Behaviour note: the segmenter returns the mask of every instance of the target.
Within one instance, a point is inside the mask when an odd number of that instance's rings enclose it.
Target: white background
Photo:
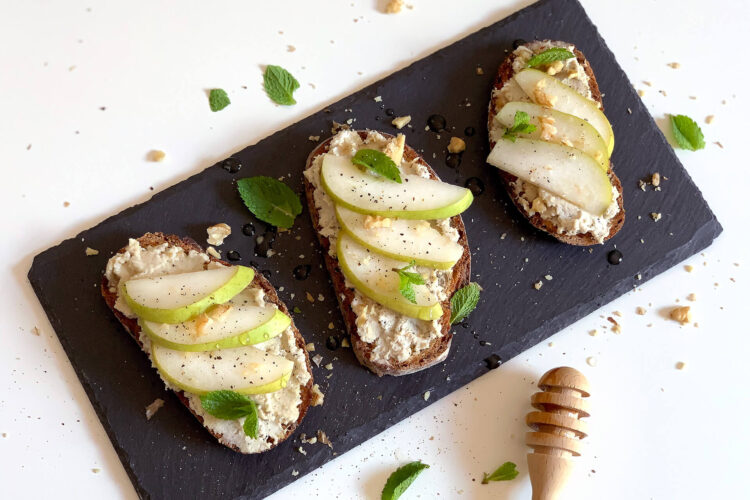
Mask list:
[[[0,246],[2,347],[0,355],[0,473],[4,498],[135,498],[134,490],[25,278],[33,255],[121,210],[182,179],[382,77],[530,3],[502,1],[412,0],[414,8],[392,16],[382,14],[383,1],[178,2],[0,1],[0,209],[4,239]],[[567,329],[501,367],[277,493],[273,498],[377,498],[388,473],[406,461],[420,459],[432,465],[409,490],[407,498],[528,498],[523,421],[535,380],[550,367],[565,364],[584,370],[593,385],[591,435],[570,497],[619,499],[736,498],[745,490],[750,404],[745,378],[750,339],[747,302],[750,295],[746,200],[750,186],[747,159],[748,80],[745,25],[750,13],[745,1],[584,0],[585,7],[635,86],[646,90],[644,100],[662,127],[666,113],[687,113],[700,123],[708,140],[705,151],[678,153],[726,230],[710,249],[686,262],[696,268],[691,274],[677,267]],[[261,64],[284,65],[301,81],[296,107],[275,107],[262,92]],[[699,327],[681,326],[664,318],[666,311],[694,291],[699,298],[693,305]],[[516,461],[522,474],[512,482],[480,486],[481,475],[507,460]],[[230,108],[211,114],[204,89],[223,86],[233,99]],[[622,311],[623,334],[607,331],[602,316]],[[164,163],[146,162],[147,151],[156,148],[168,153]],[[648,315],[636,316],[636,306],[648,307]],[[599,361],[595,368],[585,362],[592,355]],[[661,196],[674,196],[666,182]],[[706,115],[716,115],[713,124],[704,124]],[[681,372],[674,367],[679,360],[687,364]],[[666,66],[676,60],[681,69]]]

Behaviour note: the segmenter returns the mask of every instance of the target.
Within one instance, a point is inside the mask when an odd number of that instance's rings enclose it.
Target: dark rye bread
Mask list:
[[[273,448],[286,439],[292,434],[302,420],[313,401],[313,384],[312,371],[304,340],[292,320],[290,327],[293,329],[297,346],[305,353],[306,367],[310,375],[310,379],[306,385],[301,388],[301,400],[299,406],[299,416],[297,421],[287,427],[286,434],[275,442],[269,437],[268,442],[273,444],[269,449]],[[141,330],[136,319],[128,318],[115,308],[117,293],[111,291],[107,277],[102,276],[101,293],[110,309],[128,332],[142,348]],[[139,244],[144,247],[156,246],[166,243],[171,246],[179,247],[188,252],[192,250],[203,253],[203,250],[194,240],[156,232],[158,233],[146,233],[138,239]],[[275,290],[268,280],[261,273],[256,272],[252,284],[261,287],[266,295],[267,300],[275,304],[285,314],[291,317],[286,306],[278,297]],[[183,391],[177,390],[176,394],[181,401],[202,424],[204,423],[202,417],[193,412]],[[207,428],[206,430],[210,433],[222,444],[237,452],[241,452],[237,447],[224,441],[222,434],[216,433]],[[228,267],[230,264],[209,255],[210,262],[217,262]],[[117,253],[123,253],[127,248],[123,248]]]
[[[504,171],[498,170],[504,181],[509,195],[519,211],[525,216],[534,227],[548,233],[562,242],[579,246],[590,246],[600,243],[591,233],[575,234],[559,233],[556,225],[549,221],[544,219],[536,212],[532,217],[526,212],[520,202],[519,196],[510,188],[511,184],[518,178]],[[514,76],[513,63],[516,56],[512,51],[499,67],[490,100],[488,118],[488,131],[492,130],[494,118],[500,110],[495,106],[494,91],[498,91]],[[620,194],[618,201],[619,211],[612,220],[609,233],[602,242],[611,238],[622,228],[625,218],[625,211],[623,205],[622,186],[620,180],[613,171],[611,162],[607,173],[611,182]],[[579,63],[583,68],[588,77],[592,98],[601,105],[602,112],[604,110],[601,93],[596,78],[588,61],[580,50],[575,49],[574,53]],[[495,144],[490,133],[490,145],[492,149]]]
[[[313,193],[316,187],[305,177],[305,193],[310,214],[325,256],[326,266],[331,277],[346,327],[351,339],[352,348],[360,363],[379,376],[388,375],[399,376],[422,370],[441,362],[447,357],[452,339],[450,331],[450,320],[451,312],[450,299],[455,291],[469,283],[471,271],[470,266],[471,257],[465,228],[460,214],[451,218],[451,224],[459,233],[459,243],[464,249],[462,256],[453,268],[446,299],[442,304],[443,314],[440,319],[442,330],[442,336],[436,338],[428,348],[414,355],[402,362],[385,363],[374,361],[372,357],[373,345],[362,340],[357,331],[356,316],[351,307],[355,289],[345,287],[345,280],[336,258],[329,254],[330,240],[320,233],[319,213],[315,205]],[[430,166],[408,145],[404,149],[404,158],[410,161],[416,159],[429,170],[431,179],[439,179]],[[332,137],[320,144],[312,151],[307,160],[306,169],[310,168],[315,157],[327,153]],[[366,138],[368,131],[362,130],[356,131],[362,139]],[[393,139],[391,134],[380,133],[388,139]]]

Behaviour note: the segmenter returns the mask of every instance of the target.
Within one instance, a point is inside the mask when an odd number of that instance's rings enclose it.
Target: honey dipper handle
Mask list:
[[[550,455],[539,453],[529,453],[527,459],[530,479],[532,486],[532,500],[557,500],[573,470],[574,462],[560,456]]]

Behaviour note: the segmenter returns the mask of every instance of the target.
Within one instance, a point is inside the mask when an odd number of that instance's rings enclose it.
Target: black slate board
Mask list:
[[[126,243],[128,238],[151,230],[190,236],[202,243],[207,226],[224,220],[235,229],[222,248],[239,250],[244,264],[252,263],[267,271],[285,303],[302,308],[294,319],[308,342],[314,342],[327,363],[335,358],[333,372],[317,368],[314,375],[326,394],[325,407],[311,409],[298,432],[313,435],[320,428],[330,436],[336,455],[344,452],[488,371],[485,359],[495,353],[503,362],[710,244],[722,229],[580,5],[575,0],[543,0],[454,44],[233,155],[244,165],[237,175],[216,165],[154,196],[150,201],[129,209],[37,256],[29,273],[30,280],[81,381],[138,492],[143,498],[212,497],[261,497],[293,481],[292,469],[304,475],[334,457],[333,451],[322,445],[306,445],[306,457],[295,450],[300,441],[291,439],[266,454],[251,456],[238,455],[217,444],[172,394],[167,394],[142,352],[120,326],[101,299],[97,286],[108,256]],[[480,306],[464,325],[457,326],[451,354],[443,365],[407,377],[380,379],[360,367],[349,349],[327,351],[324,340],[333,332],[341,332],[343,326],[307,213],[300,217],[293,232],[278,235],[272,247],[279,253],[268,259],[253,256],[253,241],[239,230],[250,221],[262,232],[263,225],[252,218],[236,194],[231,180],[242,176],[291,174],[288,184],[302,192],[301,170],[313,145],[309,135],[327,136],[332,122],[356,118],[353,126],[394,132],[383,106],[372,99],[377,96],[398,115],[411,114],[413,129],[406,130],[409,144],[421,151],[444,180],[461,184],[475,176],[486,188],[464,216],[473,255],[474,280],[485,287]],[[532,229],[509,203],[496,172],[484,163],[488,150],[486,135],[486,106],[495,70],[514,39],[552,38],[570,41],[581,49],[593,65],[617,139],[613,162],[624,187],[627,221],[622,231],[610,242],[591,250],[566,246]],[[467,125],[476,128],[457,170],[445,165],[445,147],[450,135],[463,136]],[[451,130],[438,136],[424,129],[429,114],[444,114]],[[661,192],[639,190],[638,181],[658,170],[666,179]],[[159,396],[168,402],[150,422],[144,418],[144,407]],[[307,281],[295,281],[291,270],[300,263],[313,265]],[[606,257],[615,244],[626,256],[620,266],[609,266]],[[531,285],[549,273],[554,278],[537,291]],[[99,257],[83,257],[86,245],[101,250]],[[312,304],[304,299],[306,292],[325,298]],[[663,219],[655,224],[647,214],[660,211]],[[478,339],[490,341],[492,346],[480,346]],[[476,75],[476,66],[484,68],[484,76]],[[429,404],[421,396],[431,390]]]

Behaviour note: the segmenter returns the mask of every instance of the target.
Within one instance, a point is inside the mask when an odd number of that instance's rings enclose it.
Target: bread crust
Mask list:
[[[611,221],[609,233],[600,243],[592,233],[573,234],[559,233],[556,225],[549,221],[544,219],[537,213],[531,216],[526,212],[520,202],[519,195],[511,188],[511,184],[519,178],[501,170],[499,172],[504,181],[507,192],[521,214],[525,216],[533,226],[547,233],[564,243],[579,246],[589,246],[599,244],[612,238],[623,226],[625,219],[621,182],[614,172],[610,161],[608,172],[610,180],[619,193],[618,202],[619,211]],[[492,131],[492,125],[496,115],[500,110],[495,106],[494,91],[499,91],[514,74],[513,65],[516,56],[512,51],[499,67],[491,94],[488,115],[488,131]],[[588,77],[592,98],[601,105],[602,112],[604,110],[602,96],[596,78],[588,61],[579,49],[574,49],[574,53],[579,63],[583,68]],[[494,149],[495,143],[490,132],[490,147]]]
[[[471,272],[471,259],[465,227],[461,216],[457,215],[451,218],[451,226],[457,230],[459,235],[458,243],[463,247],[464,252],[453,268],[450,282],[447,287],[447,298],[442,303],[443,314],[440,319],[442,335],[434,340],[428,348],[412,356],[403,362],[393,363],[376,362],[372,358],[373,345],[362,340],[358,333],[356,325],[356,315],[350,306],[354,296],[354,289],[346,287],[344,278],[337,259],[329,254],[330,240],[321,234],[320,229],[319,214],[314,201],[314,185],[305,177],[305,192],[310,215],[325,257],[326,266],[331,277],[347,331],[350,336],[352,348],[359,362],[379,376],[387,375],[398,376],[413,373],[430,367],[441,362],[447,357],[452,339],[450,331],[450,318],[451,314],[450,299],[455,291],[469,283]],[[429,170],[430,178],[439,180],[435,172],[414,149],[406,145],[404,149],[404,158],[410,161],[416,159]],[[331,137],[318,145],[308,157],[305,169],[309,169],[316,157],[327,152],[330,145]],[[367,137],[368,130],[356,131],[363,140]],[[385,137],[391,140],[394,136],[380,132]]]
[[[270,450],[288,438],[301,422],[313,400],[313,375],[305,342],[293,321],[290,325],[294,332],[296,344],[305,353],[306,369],[310,374],[310,378],[307,384],[301,387],[301,401],[299,405],[299,418],[286,429],[286,434],[274,443],[269,437],[268,442],[273,445],[265,451]],[[136,319],[127,317],[114,307],[118,293],[110,291],[109,283],[106,276],[102,276],[101,293],[107,305],[126,330],[142,348],[141,330]],[[158,232],[154,233],[147,233],[136,240],[144,247],[156,246],[166,243],[171,246],[177,246],[188,252],[192,250],[203,253],[203,248],[190,238],[181,238],[175,235],[167,235]],[[286,306],[279,298],[274,288],[262,274],[256,271],[252,283],[262,288],[268,301],[278,306],[280,311],[292,318]],[[175,390],[176,395],[181,401],[200,422],[204,424],[203,418],[192,410],[183,391]],[[244,453],[237,447],[225,441],[222,434],[214,432],[206,428],[220,443],[237,452]],[[217,262],[227,266],[232,265],[222,260],[209,256],[211,262]],[[127,247],[123,247],[117,253],[123,253]]]

